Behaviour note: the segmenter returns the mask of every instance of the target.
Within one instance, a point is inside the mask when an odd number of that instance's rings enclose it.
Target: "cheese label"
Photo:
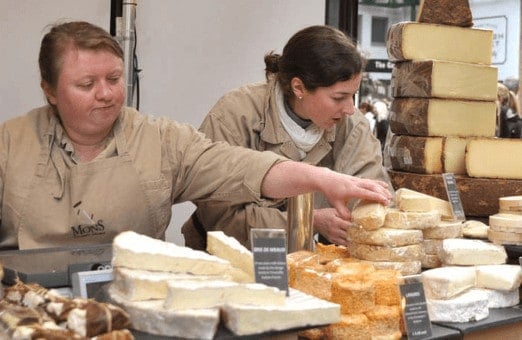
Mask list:
[[[427,304],[422,283],[417,275],[405,279],[405,283],[400,285],[400,291],[404,308],[404,319],[407,332],[407,337],[409,340],[414,339],[421,339],[429,337],[432,335],[431,324],[427,308]]]
[[[254,262],[255,282],[260,283],[275,287],[289,294],[288,284],[286,234],[283,229],[252,229],[251,234],[252,249]]]
[[[466,220],[465,214],[457,185],[456,180],[453,173],[444,173],[442,174],[447,194],[453,214],[454,218],[457,220],[462,221]]]

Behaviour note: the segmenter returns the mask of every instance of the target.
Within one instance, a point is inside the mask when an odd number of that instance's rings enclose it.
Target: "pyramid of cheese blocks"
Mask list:
[[[339,304],[341,308],[341,317],[339,321],[326,326],[299,332],[299,339],[400,339],[405,331],[403,323],[399,285],[404,282],[403,275],[397,269],[378,269],[370,263],[353,258],[348,248],[332,244],[326,245],[318,243],[314,251],[300,251],[291,253],[287,255],[290,286],[311,295]]]
[[[394,135],[389,148],[390,159],[394,170],[426,174],[438,174],[446,172],[457,174],[467,174],[465,158],[466,147],[469,142],[477,137],[490,138],[495,136],[496,120],[496,106],[498,74],[497,69],[491,66],[492,59],[493,31],[468,27],[416,21],[398,23],[390,27],[388,34],[387,49],[390,60],[395,62],[392,74],[392,93],[394,98],[391,106],[390,127]],[[423,16],[423,10],[431,8],[426,1],[420,11],[419,18]]]
[[[125,310],[129,315],[133,329],[155,335],[192,339],[214,339],[221,323],[235,335],[250,335],[301,327],[329,324],[340,320],[340,305],[322,300],[295,290],[290,291],[288,295],[277,288],[254,282],[252,253],[233,238],[227,236],[221,232],[208,232],[209,251],[215,251],[217,255],[180,246],[130,231],[126,231],[116,236],[113,242],[113,279],[109,288],[110,299]]]

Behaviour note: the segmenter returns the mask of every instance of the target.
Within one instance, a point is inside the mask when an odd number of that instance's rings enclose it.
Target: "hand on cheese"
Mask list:
[[[386,207],[379,203],[362,200],[357,205],[352,212],[352,217],[354,224],[358,225],[362,227],[367,230],[375,230],[383,226],[385,218],[386,212]]]

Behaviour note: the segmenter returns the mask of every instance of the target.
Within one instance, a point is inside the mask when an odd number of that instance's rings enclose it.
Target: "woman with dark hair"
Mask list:
[[[360,85],[366,61],[355,45],[343,32],[329,26],[311,26],[301,30],[291,37],[285,46],[281,55],[272,52],[265,56],[266,72],[266,81],[247,85],[225,94],[208,113],[200,128],[209,138],[255,150],[270,151],[296,161],[328,168],[337,172],[363,178],[376,179],[390,183],[382,162],[380,143],[371,133],[367,119],[355,108],[354,97]],[[197,203],[197,210],[182,228],[186,243],[195,248],[203,248],[206,230],[221,230],[239,240],[244,245],[249,247],[250,228],[287,228],[286,202],[260,202],[236,205],[213,200]],[[314,230],[322,236],[321,240],[341,245],[347,245],[347,228],[352,222],[339,216],[322,195],[315,194]],[[354,200],[348,206],[353,207]]]

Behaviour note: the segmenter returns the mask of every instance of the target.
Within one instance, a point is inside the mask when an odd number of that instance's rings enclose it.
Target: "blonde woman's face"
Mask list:
[[[320,87],[313,91],[306,91],[299,101],[303,101],[300,106],[301,109],[299,113],[302,118],[311,120],[316,125],[322,128],[327,129],[337,124],[343,116],[354,114],[356,109],[354,102],[354,96],[360,87],[360,83],[362,78],[362,73],[346,81],[340,81],[328,87]]]
[[[75,48],[70,48],[64,53],[56,89],[45,91],[50,103],[56,106],[65,129],[71,138],[75,136],[84,137],[94,136],[106,133],[112,129],[112,125],[118,117],[124,101],[125,93],[123,70],[123,61],[115,55],[107,51],[82,50]]]

